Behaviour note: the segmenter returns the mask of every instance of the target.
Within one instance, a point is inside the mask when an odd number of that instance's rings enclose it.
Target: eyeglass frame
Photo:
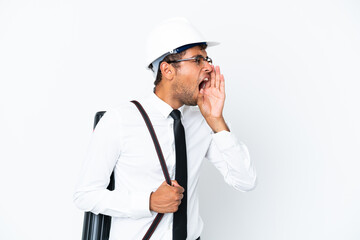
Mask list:
[[[199,66],[200,62],[198,62],[201,58],[204,62],[205,61],[211,65],[212,65],[212,60],[211,58],[207,56],[205,57],[201,55],[199,55],[189,58],[176,60],[170,61],[165,61],[168,63],[176,63],[186,61],[195,60],[195,63],[196,61]]]

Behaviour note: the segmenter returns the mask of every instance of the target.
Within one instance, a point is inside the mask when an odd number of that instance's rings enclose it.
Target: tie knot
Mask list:
[[[176,109],[174,110],[170,113],[170,116],[175,120],[180,120],[181,114],[182,113],[178,110]]]

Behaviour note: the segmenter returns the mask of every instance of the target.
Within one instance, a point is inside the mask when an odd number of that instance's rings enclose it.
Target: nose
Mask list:
[[[210,62],[204,61],[204,65],[205,63],[204,67],[204,71],[208,73],[210,73],[213,69],[212,64],[208,63]]]

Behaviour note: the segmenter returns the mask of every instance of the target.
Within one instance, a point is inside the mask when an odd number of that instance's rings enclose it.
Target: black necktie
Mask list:
[[[176,163],[176,168],[175,179],[185,190],[183,194],[184,196],[179,206],[178,211],[174,213],[173,224],[173,240],[185,240],[187,236],[187,159],[186,152],[185,131],[180,118],[181,114],[179,110],[174,110],[169,114],[174,120],[174,131],[175,141]]]

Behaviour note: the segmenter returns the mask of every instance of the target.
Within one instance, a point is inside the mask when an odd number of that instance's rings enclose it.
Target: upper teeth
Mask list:
[[[209,79],[208,78],[204,78],[204,81],[208,81]]]

